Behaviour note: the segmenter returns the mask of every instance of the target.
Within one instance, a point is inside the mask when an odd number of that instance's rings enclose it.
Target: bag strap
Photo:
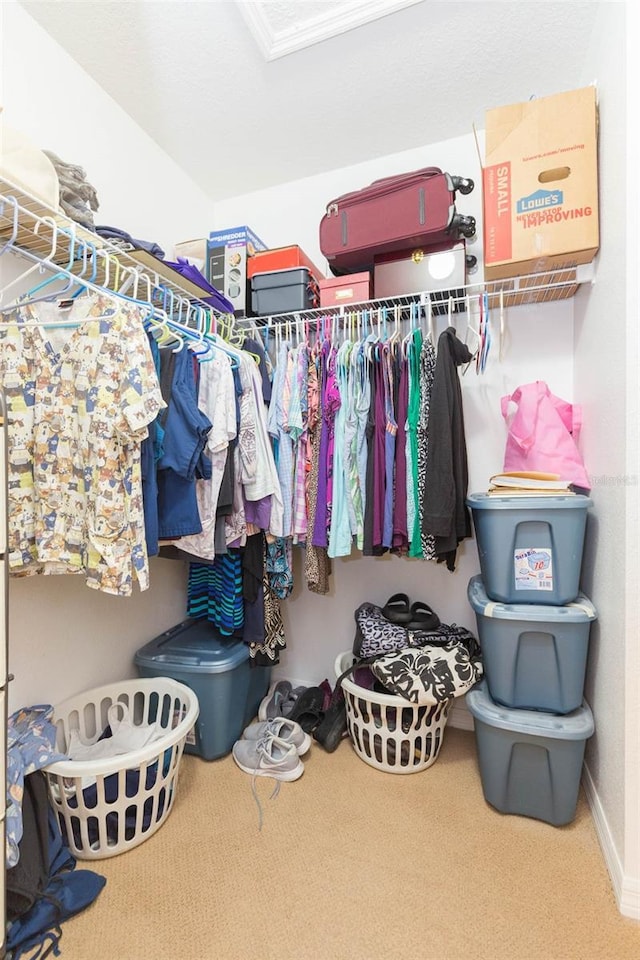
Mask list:
[[[518,403],[520,396],[520,388],[514,392],[514,393],[510,395],[506,395],[501,398],[501,409],[502,417],[507,421],[508,413],[508,406],[510,402]]]
[[[506,420],[506,410],[510,399],[518,405],[518,409],[509,426],[509,436],[523,451],[528,452],[534,441],[540,401],[549,394],[549,387],[542,381],[536,381],[535,384],[531,384],[526,387],[527,393],[533,392],[531,388],[535,387],[535,400],[529,400],[528,397],[522,402],[523,397],[522,392],[523,388],[519,388],[509,397],[503,397],[501,403],[503,414]]]
[[[356,669],[363,666],[367,666],[384,656],[388,655],[387,653],[383,653],[363,658],[358,658],[354,660],[350,667],[343,671],[337,679],[334,687],[334,691],[337,691],[341,689],[342,680],[346,678]]]

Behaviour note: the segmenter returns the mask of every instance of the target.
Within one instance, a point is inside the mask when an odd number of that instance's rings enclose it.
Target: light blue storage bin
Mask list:
[[[577,709],[582,705],[591,621],[596,619],[596,611],[590,600],[581,593],[573,603],[562,606],[523,604],[505,604],[489,600],[481,576],[475,576],[468,582],[468,599],[475,613],[484,666],[484,673],[492,699],[509,707],[565,714]]]
[[[257,714],[259,704],[268,691],[271,671],[270,667],[251,667],[249,660],[249,652],[244,641],[222,637],[208,621],[188,619],[155,638],[139,650],[134,657],[140,677],[168,676],[192,688],[198,697],[200,712],[194,730],[193,740],[187,739],[184,752],[196,754],[209,761],[228,754],[246,726]]]
[[[561,606],[574,600],[578,594],[587,512],[592,503],[591,498],[581,495],[535,496],[497,496],[481,493],[468,495],[467,505],[471,508],[483,581],[489,598],[504,603],[525,603]]]
[[[485,800],[500,812],[525,816],[545,821],[555,826],[567,825],[575,816],[586,740],[594,733],[593,717],[587,702],[569,715],[560,716],[503,707],[494,703],[484,680],[465,695],[466,703],[473,717],[480,773]]]

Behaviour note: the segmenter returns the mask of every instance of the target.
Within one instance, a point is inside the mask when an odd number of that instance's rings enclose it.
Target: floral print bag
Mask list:
[[[441,623],[438,633],[430,636],[429,642],[418,647],[413,646],[374,658],[370,664],[371,671],[389,692],[419,705],[433,705],[462,695],[482,677],[483,669],[479,644],[470,632],[454,624],[450,626]]]

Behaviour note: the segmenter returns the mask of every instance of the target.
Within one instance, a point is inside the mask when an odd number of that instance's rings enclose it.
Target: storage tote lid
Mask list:
[[[307,267],[303,267],[277,269],[254,275],[251,279],[252,290],[255,291],[309,283],[311,277],[311,273]]]
[[[594,733],[594,720],[589,706],[584,700],[582,706],[568,714],[562,715],[506,707],[495,703],[489,695],[486,680],[483,680],[465,694],[466,705],[474,717],[490,726],[514,732],[543,737],[566,740],[584,740]]]
[[[560,606],[536,604],[510,604],[491,601],[486,592],[481,576],[479,575],[471,578],[468,585],[468,599],[476,614],[491,618],[510,620],[538,621],[575,623],[596,620],[597,614],[594,605],[584,594],[580,593],[573,602]]]
[[[215,674],[230,671],[249,658],[249,653],[244,641],[222,637],[213,625],[203,620],[185,620],[154,639],[136,652],[135,664],[150,666],[156,670],[164,664],[168,667],[178,668],[183,673],[200,673]]]
[[[547,510],[562,509],[586,509],[592,506],[593,502],[588,496],[580,494],[569,494],[536,496],[516,495],[497,495],[485,493],[475,493],[467,495],[466,504],[473,510],[500,510],[525,509]]]

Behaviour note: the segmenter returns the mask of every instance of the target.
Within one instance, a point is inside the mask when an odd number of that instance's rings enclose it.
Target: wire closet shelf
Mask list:
[[[493,310],[528,304],[536,304],[572,298],[582,284],[593,283],[595,279],[594,263],[579,265],[566,265],[561,268],[511,278],[458,285],[453,289],[424,291],[404,295],[333,306],[318,307],[292,312],[241,318],[240,322],[251,323],[258,327],[306,323],[312,326],[318,321],[336,319],[340,324],[348,323],[350,317],[364,318],[370,322],[406,320],[428,313],[439,316],[472,312],[482,298],[485,309]]]
[[[72,274],[84,279],[90,275],[90,286],[122,293],[141,290],[146,298],[157,304],[166,304],[168,295],[173,304],[187,303],[200,306],[217,318],[229,318],[204,301],[208,292],[185,278],[163,261],[141,250],[125,250],[60,213],[9,180],[0,177],[0,255],[9,249],[31,261]]]
[[[32,261],[54,266],[85,278],[90,268],[92,285],[123,293],[132,287],[137,291],[141,281],[150,299],[157,304],[166,304],[167,292],[174,301],[202,306],[215,317],[235,320],[236,329],[248,324],[258,327],[286,324],[314,323],[335,318],[338,323],[347,323],[350,317],[378,323],[382,320],[404,321],[426,315],[469,314],[481,298],[489,310],[568,299],[574,296],[581,284],[594,282],[594,263],[582,265],[568,264],[553,270],[516,277],[460,285],[450,290],[430,290],[388,298],[253,317],[235,318],[220,313],[203,301],[206,291],[187,280],[162,261],[143,251],[126,251],[73,221],[7,179],[0,177],[0,255],[9,249]]]

